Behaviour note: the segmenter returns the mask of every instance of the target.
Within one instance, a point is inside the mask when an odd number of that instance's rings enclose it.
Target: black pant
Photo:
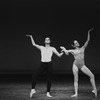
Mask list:
[[[50,92],[51,85],[52,71],[52,62],[41,62],[41,66],[39,68],[36,72],[35,75],[32,76],[32,89],[36,89],[35,88],[37,81],[38,78],[40,74],[42,74],[45,70],[47,73],[47,92]]]

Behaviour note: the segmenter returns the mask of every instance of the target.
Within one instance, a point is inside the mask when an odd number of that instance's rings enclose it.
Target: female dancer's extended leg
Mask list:
[[[97,91],[96,87],[95,82],[94,74],[84,65],[81,69],[82,72],[90,77],[90,81],[92,85],[93,89],[92,92],[95,93],[95,97],[97,97]]]

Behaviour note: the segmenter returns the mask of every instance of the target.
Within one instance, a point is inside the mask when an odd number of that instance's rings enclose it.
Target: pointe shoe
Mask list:
[[[49,94],[51,93],[47,93],[47,97],[53,97]]]
[[[96,98],[97,96],[97,90],[92,90],[92,91],[95,95]]]
[[[75,94],[70,97],[78,97],[78,94]]]
[[[37,92],[35,90],[31,90],[30,94],[30,98],[32,98],[32,95]]]

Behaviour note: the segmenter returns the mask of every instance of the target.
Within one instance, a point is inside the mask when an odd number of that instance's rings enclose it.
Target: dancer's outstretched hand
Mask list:
[[[62,50],[63,53],[64,51],[66,55],[70,55],[69,54],[65,47],[61,46],[60,47]]]
[[[66,47],[60,46],[60,47],[63,51],[65,48]]]
[[[32,35],[25,35],[28,37],[32,37]]]
[[[88,30],[88,32],[92,31],[94,28],[92,28]]]

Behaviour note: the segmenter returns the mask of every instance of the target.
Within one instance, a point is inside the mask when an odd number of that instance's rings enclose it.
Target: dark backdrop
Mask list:
[[[94,27],[94,29],[91,33],[91,39],[87,48],[86,47],[85,56],[85,62],[86,66],[92,70],[94,72],[99,73],[100,71],[100,64],[99,60],[100,52],[99,46],[100,40],[99,36],[100,20],[100,5],[99,0],[1,0],[0,3],[0,73],[9,72],[22,72],[29,73],[34,71],[39,67],[40,63],[40,51],[34,47],[32,46],[30,38],[29,38],[24,35],[28,34],[32,34],[33,37],[36,43],[40,45],[44,45],[44,38],[48,36],[49,37],[51,38],[51,45],[53,46],[60,52],[61,49],[59,47],[62,45],[66,47],[68,49],[72,49],[71,45],[74,39],[78,40],[81,46],[84,44],[87,38],[87,33],[90,28]],[[68,56],[64,55],[60,58],[59,58],[55,55],[53,55],[53,66],[54,72],[66,73],[70,73],[71,72],[73,60],[74,60],[72,55]]]

